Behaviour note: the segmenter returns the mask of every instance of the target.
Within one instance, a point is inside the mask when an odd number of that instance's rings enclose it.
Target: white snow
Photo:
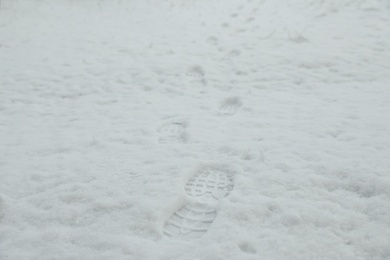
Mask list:
[[[390,0],[128,0],[2,0],[0,14],[0,259],[295,259],[390,260]],[[234,173],[234,188],[215,205],[216,216],[203,235],[194,239],[164,236],[164,226],[192,197],[185,190],[188,181],[206,167]]]

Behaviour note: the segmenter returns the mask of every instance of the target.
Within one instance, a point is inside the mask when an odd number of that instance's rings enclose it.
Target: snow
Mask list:
[[[321,259],[390,260],[390,0],[290,0],[282,1],[260,0],[195,1],[171,0],[94,1],[2,0],[0,17],[0,259]],[[181,234],[170,237],[165,234],[174,216],[183,213],[184,206],[199,202],[190,185],[224,177],[225,172],[233,183],[225,197],[210,198],[214,203],[203,202],[212,213],[204,233],[193,239],[185,238],[186,228],[174,230]],[[181,225],[192,226],[188,214]],[[200,191],[213,195],[205,185]]]

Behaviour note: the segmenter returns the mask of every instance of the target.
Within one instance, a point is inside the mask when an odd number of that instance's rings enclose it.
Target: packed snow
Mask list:
[[[202,259],[390,260],[390,0],[33,0],[2,0],[0,12],[0,259]]]

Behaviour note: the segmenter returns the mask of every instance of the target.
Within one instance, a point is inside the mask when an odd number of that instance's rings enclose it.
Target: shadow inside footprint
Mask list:
[[[162,127],[161,126],[160,132],[159,143],[182,143],[186,142],[187,138],[187,137],[185,129],[186,128],[185,124],[181,123],[169,123],[171,124],[167,124]]]
[[[226,99],[221,103],[219,111],[220,116],[221,115],[225,115],[230,116],[236,114],[239,109],[242,105],[242,102],[240,98],[238,97],[231,97]]]

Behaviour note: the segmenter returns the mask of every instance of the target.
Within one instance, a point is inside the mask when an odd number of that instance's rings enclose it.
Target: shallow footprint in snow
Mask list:
[[[186,239],[191,239],[198,238],[207,232],[217,215],[216,210],[221,199],[227,196],[233,188],[233,174],[224,170],[212,167],[206,167],[201,170],[189,180],[185,187],[186,192],[189,197],[189,202],[173,214],[167,221],[164,227],[164,234],[170,237]]]
[[[164,234],[170,237],[182,238],[187,239],[191,239],[198,238],[207,232],[207,231],[216,217],[216,211],[214,208],[210,208],[206,205],[198,204],[194,204],[188,203],[173,214],[170,219],[166,223],[164,229]]]
[[[240,243],[239,246],[240,250],[245,253],[249,254],[253,254],[257,253],[253,246],[252,247],[249,243],[243,242],[245,243]]]
[[[199,85],[205,86],[207,85],[207,81],[205,77],[205,70],[200,66],[196,65],[189,67],[186,74],[189,79],[191,83],[196,84],[201,84]]]
[[[173,122],[165,125],[161,127],[160,131],[159,143],[182,143],[186,142],[187,138],[187,135],[185,130],[186,126],[184,123],[177,122]]]
[[[242,102],[240,98],[238,97],[232,97],[225,99],[221,104],[219,110],[219,114],[222,115],[226,115],[230,116],[236,114],[239,109],[242,105]]]
[[[223,171],[215,168],[206,168],[201,171],[191,178],[186,185],[185,189],[187,194],[194,199],[201,202],[206,203],[212,203],[217,202],[228,195],[233,188],[233,178],[232,174],[227,174]]]

